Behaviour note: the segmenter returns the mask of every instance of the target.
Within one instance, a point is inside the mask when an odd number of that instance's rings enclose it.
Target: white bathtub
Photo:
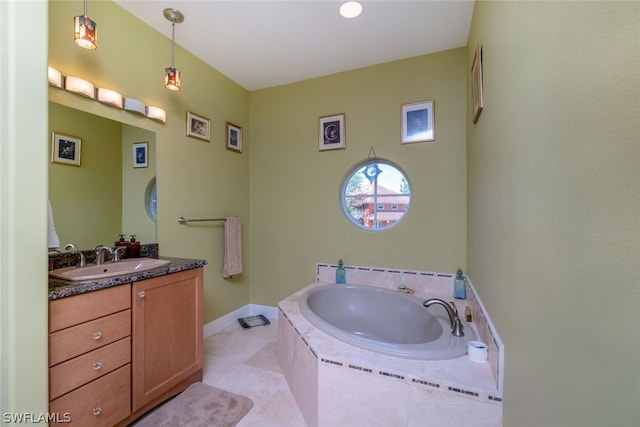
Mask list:
[[[332,288],[337,292],[348,290],[350,286],[314,282],[278,303],[278,363],[308,426],[313,427],[328,427],[352,425],[357,420],[357,425],[406,427],[422,425],[428,420],[429,425],[452,427],[475,425],[502,427],[502,399],[489,363],[475,363],[465,356],[442,360],[431,360],[400,357],[366,349],[331,335],[314,324],[302,312],[302,307],[307,305],[313,289]],[[450,277],[441,280],[446,284],[444,292],[432,292],[435,288],[431,282],[438,281],[438,276],[424,274],[416,277],[414,281],[405,280],[419,295],[419,309],[435,317],[445,334],[450,334],[450,324],[444,307],[436,306],[426,309],[421,305],[424,299],[434,297],[449,301],[453,291]],[[385,272],[374,271],[371,287],[384,290],[381,306],[367,299],[366,311],[378,320],[390,315],[394,318],[405,317],[390,307],[395,303],[387,300],[404,303],[412,298],[395,290],[399,283],[375,276]],[[471,326],[464,322],[464,333],[480,338],[477,316]],[[344,305],[337,312],[348,312],[358,306],[351,298],[339,299]],[[370,341],[376,341],[384,347],[393,347],[392,343],[381,344],[388,339],[377,336]],[[318,305],[338,307],[336,298],[329,298],[327,302]],[[476,304],[468,299],[462,303],[455,301],[459,311],[467,304]],[[419,329],[405,324],[400,330]],[[349,271],[354,281],[358,271]],[[413,311],[416,305],[412,303],[408,311]],[[330,278],[335,274],[332,270],[326,276]],[[306,293],[307,303],[301,303]],[[378,287],[378,282],[389,288]]]
[[[335,338],[352,345],[382,354],[403,358],[423,360],[441,360],[452,359],[466,355],[468,342],[477,338],[472,328],[464,321],[464,336],[456,337],[451,332],[450,320],[444,308],[440,306],[423,307],[424,299],[415,296],[377,287],[362,285],[340,285],[328,284],[310,288],[300,296],[299,305],[300,311],[312,325]]]

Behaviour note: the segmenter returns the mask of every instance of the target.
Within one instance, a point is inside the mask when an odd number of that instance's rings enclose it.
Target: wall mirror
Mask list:
[[[343,181],[340,191],[340,202],[346,218],[353,224],[362,229],[370,231],[378,231],[392,227],[401,221],[408,211],[411,200],[411,189],[408,178],[402,169],[394,163],[384,159],[374,157],[359,162],[349,171]]]
[[[55,225],[62,249],[68,243],[74,243],[84,250],[103,244],[113,246],[119,234],[125,234],[128,241],[133,234],[140,243],[156,243],[155,202],[156,188],[155,184],[156,168],[156,133],[49,101],[49,124],[50,138],[53,132],[71,136],[81,142],[81,155],[78,166],[49,161],[49,199],[51,203]],[[51,158],[52,143],[53,138],[48,143]],[[140,155],[147,156],[142,163]],[[153,201],[153,208],[148,207]],[[141,154],[140,147],[145,148]]]

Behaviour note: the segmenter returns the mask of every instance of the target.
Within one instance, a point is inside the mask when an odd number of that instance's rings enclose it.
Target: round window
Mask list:
[[[153,177],[147,186],[145,193],[145,206],[147,214],[151,220],[155,223],[157,218],[157,192],[156,177]]]
[[[411,187],[405,173],[396,165],[390,161],[378,158],[369,158],[358,163],[349,171],[344,180],[340,192],[340,200],[343,211],[348,220],[358,227],[366,230],[375,231],[392,227],[402,219],[409,209],[411,198]]]

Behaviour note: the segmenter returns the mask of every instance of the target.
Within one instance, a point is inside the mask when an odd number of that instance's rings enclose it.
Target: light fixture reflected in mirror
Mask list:
[[[84,11],[83,15],[74,16],[74,42],[79,46],[86,49],[97,49],[97,23],[87,16],[87,0],[84,0]]]
[[[174,65],[175,32],[175,24],[184,22],[184,15],[178,10],[171,8],[167,8],[162,12],[166,19],[172,22],[172,33],[171,56],[171,66],[165,69],[165,88],[174,91],[179,91],[181,83],[180,76],[180,72]]]

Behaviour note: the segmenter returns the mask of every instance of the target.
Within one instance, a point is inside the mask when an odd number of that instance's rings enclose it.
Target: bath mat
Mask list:
[[[132,425],[138,427],[234,427],[248,413],[253,406],[253,402],[250,398],[198,382],[193,384],[179,395],[155,409],[137,422]]]

